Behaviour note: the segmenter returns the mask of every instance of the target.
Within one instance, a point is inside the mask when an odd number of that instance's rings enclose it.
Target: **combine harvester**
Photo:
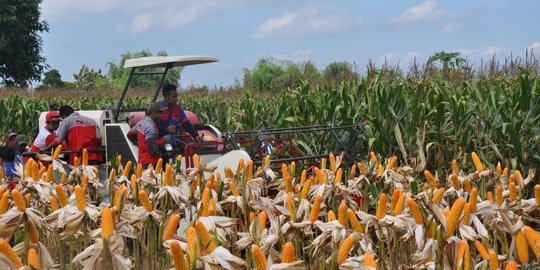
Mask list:
[[[202,123],[195,114],[189,111],[185,111],[189,120],[205,141],[196,144],[187,133],[178,135],[188,142],[182,153],[176,151],[175,147],[170,145],[166,147],[169,158],[174,159],[178,154],[182,154],[182,168],[189,168],[193,166],[193,154],[199,154],[201,163],[217,166],[216,170],[222,173],[226,167],[235,168],[241,158],[245,161],[254,160],[255,164],[260,164],[265,155],[273,153],[276,146],[287,144],[288,151],[285,158],[273,159],[272,163],[319,159],[328,155],[298,156],[294,146],[293,138],[296,133],[321,132],[329,133],[335,143],[334,154],[343,154],[345,163],[349,165],[359,160],[355,148],[358,136],[362,131],[362,124],[333,127],[329,125],[319,125],[303,127],[255,130],[223,133],[213,125]],[[135,165],[138,160],[138,147],[127,138],[127,134],[131,127],[145,116],[145,108],[133,109],[126,109],[122,106],[132,80],[135,76],[160,75],[160,79],[152,99],[153,102],[157,100],[168,72],[171,68],[217,62],[218,58],[206,56],[152,56],[125,60],[124,67],[131,69],[128,79],[118,102],[113,108],[102,110],[77,111],[82,115],[92,118],[98,123],[103,137],[103,148],[96,150],[105,153],[106,161],[109,161],[118,154],[122,155],[123,162],[132,161]],[[351,130],[348,142],[343,142],[338,135],[339,131],[345,129]],[[46,112],[42,112],[39,121],[39,126],[44,127]],[[64,154],[74,152],[64,150]]]

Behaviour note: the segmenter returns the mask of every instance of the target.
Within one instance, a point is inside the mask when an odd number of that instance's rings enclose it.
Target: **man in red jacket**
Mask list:
[[[138,144],[138,163],[142,163],[145,168],[152,163],[154,166],[162,155],[160,148],[161,148],[167,143],[167,139],[159,137],[159,130],[156,124],[161,118],[165,108],[155,101],[149,105],[146,110],[146,117],[141,120],[129,131],[127,135],[129,139]]]

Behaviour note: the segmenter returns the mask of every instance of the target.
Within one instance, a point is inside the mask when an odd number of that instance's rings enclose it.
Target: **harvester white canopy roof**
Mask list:
[[[172,67],[177,67],[217,62],[220,60],[215,57],[196,55],[188,55],[186,56],[155,56],[127,59],[124,64],[124,68],[150,67],[165,67],[170,64],[172,64]]]

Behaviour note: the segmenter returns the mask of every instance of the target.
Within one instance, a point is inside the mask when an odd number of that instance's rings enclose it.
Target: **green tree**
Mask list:
[[[107,62],[108,70],[107,77],[114,89],[122,89],[125,85],[129,76],[130,69],[124,69],[123,67],[126,60],[134,58],[152,56],[151,52],[147,50],[143,50],[141,51],[123,53],[118,64],[111,62]],[[156,86],[162,75],[149,75],[145,76],[133,76],[130,87],[149,88],[157,87]],[[169,70],[165,79],[165,83],[178,85],[182,68],[178,67]],[[155,71],[160,71],[163,69],[157,68],[145,68],[137,70],[146,72]],[[168,55],[166,51],[159,51],[156,56],[166,56]]]
[[[39,81],[45,69],[47,68],[46,59],[41,56],[42,50],[42,39],[38,34],[49,31],[48,24],[44,21],[40,21],[41,12],[39,6],[42,0],[2,0],[0,6],[0,83],[10,86],[14,85],[25,86],[31,81]]]
[[[359,79],[358,73],[353,70],[353,66],[347,62],[335,62],[337,61],[329,63],[324,70],[322,75],[325,82],[329,85],[334,86],[338,86],[341,82],[355,80]]]
[[[464,58],[460,57],[460,53],[458,52],[449,52],[441,51],[434,54],[429,58],[428,62],[432,62],[435,63],[440,62],[442,65],[442,72],[445,79],[448,75],[450,70],[456,70],[462,67],[462,66],[466,61]]]
[[[74,76],[76,87],[85,90],[89,90],[94,89],[105,86],[107,82],[106,76],[102,75],[100,68],[96,71],[87,67],[87,66],[83,65],[80,70],[78,74],[74,74]]]
[[[52,69],[44,73],[44,77],[42,87],[47,88],[61,88],[65,85],[61,78],[61,76],[58,70],[56,69]]]

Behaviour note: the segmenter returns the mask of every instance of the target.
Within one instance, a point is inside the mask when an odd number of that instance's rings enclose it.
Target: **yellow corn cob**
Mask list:
[[[321,164],[320,169],[322,170],[326,169],[326,160],[327,162],[326,158],[322,158],[321,160]]]
[[[287,208],[289,212],[292,221],[293,220],[295,219],[294,203],[294,200],[292,195],[291,193],[287,193]]]
[[[135,174],[136,178],[141,178],[142,176],[143,168],[141,163],[138,163],[136,168],[136,172]]]
[[[515,180],[516,178],[513,174],[509,176],[509,178],[508,182],[510,183],[514,183],[515,185]]]
[[[334,183],[337,185],[341,184],[342,180],[342,176],[343,172],[342,168],[339,168],[336,173],[336,174],[335,178]]]
[[[310,220],[313,224],[316,220],[317,221],[320,210],[320,206],[322,202],[322,200],[321,196],[317,195],[314,200],[314,201],[309,217],[309,222]]]
[[[289,175],[288,168],[286,163],[282,163],[281,168],[282,177],[285,179],[285,178],[289,177]]]
[[[482,243],[477,240],[476,240],[475,244],[476,250],[477,248],[478,253],[481,257],[484,260],[488,260],[490,255],[489,254],[485,247],[484,247]]]
[[[427,183],[423,185],[423,191],[427,191],[429,187]]]
[[[377,219],[382,219],[386,215],[387,205],[386,207],[387,200],[387,196],[385,193],[381,193],[379,197],[378,204],[377,202],[376,215]]]
[[[130,181],[131,187],[131,192],[135,197],[138,192],[138,179],[136,175],[132,173]]]
[[[6,189],[2,187],[0,187],[0,199],[6,191]],[[0,172],[2,172],[1,166],[0,168]],[[1,174],[0,177],[1,179]]]
[[[163,241],[170,240],[176,232],[180,221],[180,215],[176,214],[175,214],[171,216],[166,225],[163,232]]]
[[[354,237],[351,235],[350,234],[344,241],[339,249],[338,254],[338,265],[341,265],[349,256],[349,254],[355,241]]]
[[[65,192],[61,186],[59,185],[55,185],[55,188],[61,207],[65,207],[69,202],[66,196]]]
[[[32,162],[32,178],[34,182],[38,182],[40,179],[40,174],[41,176],[39,169],[38,164],[34,162],[33,164]]]
[[[239,195],[239,191],[238,193],[237,187],[235,183],[231,181],[229,184],[231,192],[233,196],[238,197]]]
[[[160,160],[159,158],[156,164],[155,169],[154,171],[156,175],[162,174],[161,173],[163,168],[163,161],[161,157]]]
[[[458,225],[458,222],[461,215],[462,214],[465,203],[463,199],[464,198],[459,197],[458,198],[454,203],[448,215],[447,220],[447,239],[454,234],[455,231]]]
[[[18,269],[22,267],[22,263],[19,257],[17,256],[12,248],[8,242],[3,239],[0,239],[0,252],[4,254],[15,266]]]
[[[301,192],[300,199],[307,199],[310,187],[313,181],[312,179],[308,179],[305,183],[303,187]]]
[[[138,195],[139,195],[139,198],[142,205],[145,209],[146,211],[151,212],[153,211],[153,206],[151,201],[150,201],[148,196],[145,190],[144,189],[140,191]]]
[[[194,164],[195,168],[199,170],[201,169],[200,158],[198,154],[194,154],[193,157]],[[242,162],[243,164],[243,161]]]
[[[205,188],[201,196],[201,216],[205,217],[208,213],[207,214],[209,204],[210,196],[211,195],[210,190],[209,188]]]
[[[397,188],[393,190],[392,197],[392,201],[390,209],[393,211],[394,211],[396,204],[400,197],[403,192],[403,189]]]
[[[25,203],[27,207],[30,207],[30,203],[32,198],[32,195],[29,193],[28,192],[25,196]]]
[[[523,181],[523,178],[519,170],[516,170],[514,173],[514,175],[516,179],[518,185],[521,185]]]
[[[292,192],[293,189],[292,178],[293,177],[287,176],[283,179],[286,189],[286,192]]]
[[[85,192],[81,186],[77,185],[76,187],[75,185],[75,191],[76,203],[78,210],[82,212],[85,210],[86,206]]]
[[[349,177],[349,179],[354,179],[354,178],[356,175],[356,170],[357,168],[356,164],[353,164],[353,165],[350,170]]]
[[[502,173],[502,167],[500,161],[497,163],[496,170],[496,176],[500,177]]]
[[[295,250],[294,246],[291,242],[287,242],[283,247],[281,255],[281,263],[291,263],[295,261]]]
[[[253,173],[253,166],[254,168],[253,160],[251,160],[248,162],[247,171],[247,178],[246,178],[248,181],[252,179]]]
[[[503,189],[501,185],[497,185],[496,188],[496,204],[499,206],[501,206],[503,201]]]
[[[336,159],[334,155],[332,154],[329,155],[330,169],[333,172],[337,171],[336,170]]]
[[[32,269],[41,269],[41,267],[39,257],[35,249],[34,248],[30,248],[28,251],[27,258],[28,266],[32,267]]]
[[[509,199],[512,201],[516,201],[517,199],[516,187],[515,183],[511,182],[508,187],[509,189]]]
[[[258,218],[260,229],[261,232],[266,228],[267,216],[266,212],[263,211],[259,213]]]
[[[452,171],[455,175],[459,174],[459,169],[458,164],[456,159],[453,159],[451,166],[452,170]]]
[[[203,255],[209,254],[217,247],[213,240],[213,238],[209,233],[202,222],[199,219],[195,224],[195,228],[198,234],[203,250],[204,250]]]
[[[375,261],[373,256],[370,254],[366,253],[364,254],[363,263],[364,265],[371,268],[377,268],[377,265]]]
[[[471,181],[470,180],[466,178],[463,182],[464,187],[464,191],[467,192],[469,192],[470,193],[472,189]]]
[[[111,170],[109,174],[109,180],[114,181],[114,179],[116,176],[116,170],[113,168],[111,168]]]
[[[366,168],[363,163],[358,163],[358,166],[359,172],[361,175],[365,175],[366,173]]]
[[[62,150],[62,145],[60,145],[62,144],[58,145],[54,151],[52,158],[54,160],[58,160],[60,153]]]
[[[503,176],[508,176],[509,169],[507,167],[503,170],[502,175]]]
[[[528,226],[524,226],[524,230],[523,231],[526,239],[529,246],[533,252],[533,254],[538,258],[536,259],[540,259],[540,251],[538,247],[538,244],[540,244],[540,239],[537,234],[532,228]]]
[[[427,229],[426,233],[426,237],[432,239],[434,235],[438,234],[437,233],[437,224],[435,222],[431,222]]]
[[[26,163],[25,172],[25,177],[32,177],[32,172],[34,160],[33,159],[29,159]]]
[[[270,155],[266,155],[264,160],[263,167],[265,167],[269,166],[270,162]]]
[[[470,260],[471,262],[470,255],[470,248],[468,243],[466,242],[468,241],[463,241],[466,245],[464,257],[464,265],[463,270],[470,270]]]
[[[194,265],[200,253],[200,249],[196,231],[194,227],[189,227],[186,232],[186,236],[187,240],[188,250],[190,265]]]
[[[61,178],[61,182],[62,184],[66,184],[67,182],[67,177],[66,173],[63,173]]]
[[[401,194],[395,206],[393,213],[395,216],[400,215],[403,211],[405,207],[406,197],[407,197],[405,193]]]
[[[9,193],[7,192],[5,192],[2,196],[0,200],[0,215],[4,214],[7,210],[9,206]]]
[[[11,192],[12,199],[14,203],[20,212],[24,212],[26,209],[26,204],[21,194],[17,189],[13,189]]]
[[[466,241],[461,241],[458,246],[458,250],[456,263],[457,269],[462,269],[463,265],[463,261],[465,254],[466,247],[467,245]]]
[[[540,184],[536,184],[538,185],[535,185],[534,189],[535,193],[535,199],[537,206],[540,206]]]
[[[102,210],[101,216],[102,230],[101,235],[102,233],[102,240],[106,240],[113,234],[114,230],[114,222],[113,215],[110,208],[106,207]]]
[[[266,270],[267,268],[267,260],[261,249],[257,245],[253,244],[251,248],[251,251],[253,259],[254,267],[258,270]]]
[[[250,211],[249,216],[250,222],[251,224],[254,220],[256,216],[256,214],[254,212]]]
[[[68,189],[68,194],[73,194],[74,188],[73,186],[69,186]]]
[[[475,167],[477,171],[478,172],[482,172],[484,170],[484,166],[481,161],[477,154],[474,152],[472,152],[471,155],[471,157],[473,161]]]
[[[212,199],[209,201],[209,205],[208,210],[207,212],[208,216],[215,216],[217,211],[217,208],[216,203],[214,199]]]
[[[431,188],[434,188],[438,186],[438,180],[432,175],[430,171],[426,170],[425,169],[424,174],[428,183],[430,184]]]
[[[307,172],[304,168],[304,170],[302,170],[300,181],[301,186],[302,185],[306,182],[307,176]]]
[[[432,201],[434,203],[438,203],[443,197],[445,190],[444,186],[443,188],[439,188],[435,193],[433,196]]]
[[[126,188],[124,184],[122,184],[118,189],[115,194],[114,201],[114,207],[115,205],[117,210],[118,210],[122,208],[122,204],[123,200],[126,190]]]
[[[528,244],[526,239],[522,231],[518,230],[515,235],[516,247],[517,252],[517,256],[519,260],[522,264],[528,264],[529,260]]]
[[[173,259],[173,263],[175,268],[175,270],[188,270],[188,266],[186,265],[186,261],[184,257],[183,251],[180,245],[177,241],[173,241],[170,246],[171,250],[171,255]]]
[[[338,222],[346,228],[348,223],[348,217],[347,213],[348,207],[342,202],[339,207],[338,210]]]
[[[331,209],[327,214],[327,220],[328,222],[333,221],[337,219],[335,214]]]
[[[378,159],[374,152],[372,150],[370,153],[371,162],[375,162],[375,167],[379,166],[378,165]]]
[[[416,224],[421,225],[423,224],[423,216],[420,210],[418,205],[413,199],[409,199],[408,202],[408,206],[411,213],[411,214],[415,220]]]
[[[30,242],[34,244],[38,243],[39,241],[39,232],[36,227],[34,223],[33,222],[29,222],[29,234]]]
[[[174,181],[172,172],[172,168],[169,163],[166,166],[164,178],[162,181],[162,186],[172,186],[174,185]]]
[[[387,170],[389,171],[393,170],[397,161],[397,157],[396,156],[392,156],[389,160],[388,167],[387,165]]]
[[[226,178],[232,179],[234,177],[234,173],[233,172],[230,168],[226,168],[225,170],[225,174]]]
[[[494,250],[490,250],[489,253],[489,264],[490,270],[498,270],[499,268],[498,256],[496,252]]]
[[[351,228],[356,232],[360,233],[364,233],[364,228],[363,226],[358,219],[358,218],[354,212],[350,209],[348,209],[347,213],[349,221],[351,225]]]
[[[58,208],[58,203],[55,197],[51,196],[50,197],[50,202],[51,208],[51,212],[53,212],[57,210],[58,210],[59,206]]]
[[[486,200],[493,202],[494,201],[493,194],[491,191],[488,191],[486,195]]]
[[[216,172],[215,176],[214,189],[217,193],[218,192],[220,191],[221,181],[221,174],[218,172]]]
[[[85,187],[88,186],[88,176],[86,175],[84,175],[82,180],[81,181],[81,186]]]
[[[475,213],[477,209],[477,200],[478,192],[477,188],[473,188],[470,193],[469,197],[470,209],[471,213]]]
[[[462,222],[463,225],[467,225],[468,226],[469,224],[472,205],[471,203],[466,203],[463,211],[464,213],[463,219]]]
[[[384,169],[380,163],[377,167],[377,176],[380,177],[383,175],[384,171]]]
[[[323,171],[316,167],[315,166],[314,170],[317,182],[320,184],[324,184],[326,183],[326,179],[325,175]]]
[[[505,268],[505,270],[518,270],[518,266],[517,263],[512,260],[508,262]]]
[[[45,178],[45,182],[51,182],[53,177],[53,168],[52,164],[50,165],[49,165],[47,169],[47,173]]]
[[[452,182],[453,186],[456,191],[460,189],[460,185],[457,174],[452,174],[451,177]]]
[[[88,153],[87,149],[83,149],[82,156],[82,164],[83,166],[87,166],[88,164]]]
[[[126,164],[126,166],[124,168],[123,173],[122,175],[126,177],[130,174],[132,165],[133,165],[131,160],[129,160]]]

